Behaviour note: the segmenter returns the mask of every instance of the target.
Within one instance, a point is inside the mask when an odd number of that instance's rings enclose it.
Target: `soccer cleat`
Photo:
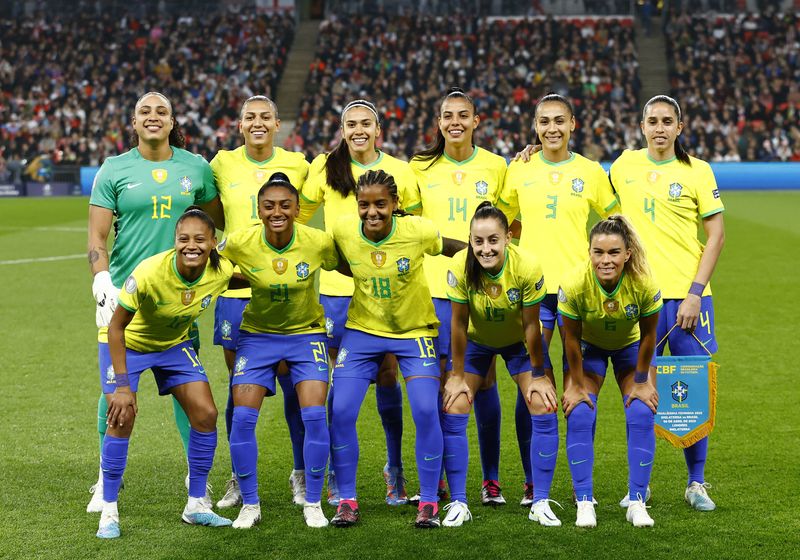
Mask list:
[[[629,495],[627,492],[623,499],[619,501],[619,506],[623,508],[627,508],[630,504]],[[651,490],[649,484],[646,489],[645,497],[644,502],[649,502],[651,498]]]
[[[466,503],[456,500],[443,507],[446,514],[444,519],[441,524],[446,527],[460,527],[464,522],[472,520],[472,515],[468,508]]]
[[[578,499],[575,491],[573,488],[572,494],[572,498],[573,504],[577,507],[578,503]],[[592,503],[594,506],[598,506],[598,503],[595,497],[592,498]]]
[[[119,517],[118,512],[116,507],[108,508],[103,507],[102,513],[96,537],[106,539],[118,538],[120,536]]]
[[[547,499],[542,499],[535,502],[532,506],[528,516],[529,520],[535,521],[544,526],[561,526],[561,522],[555,515],[549,506],[549,502],[552,501],[561,507],[557,502]]]
[[[481,497],[481,503],[485,506],[492,506],[505,505],[506,501],[503,496],[497,480],[484,480],[482,486],[480,495]]]
[[[260,504],[244,504],[241,509],[237,518],[232,522],[232,527],[236,529],[248,529],[253,527],[253,526],[261,521],[261,511]]]
[[[340,498],[335,473],[334,471],[329,471],[327,477],[328,496],[327,500],[330,506],[338,506],[340,502]]]
[[[418,510],[418,514],[415,521],[415,527],[420,528],[438,528],[441,526],[441,522],[438,516],[438,507],[436,503],[432,502],[420,502]]]
[[[224,496],[217,502],[216,506],[219,508],[229,508],[237,506],[242,503],[242,497],[238,482],[234,475],[226,482]]]
[[[316,502],[314,503],[305,503],[303,510],[304,519],[308,527],[317,528],[327,527],[329,523],[322,510],[320,502]]]
[[[296,505],[304,505],[305,503],[306,485],[305,474],[303,470],[293,470],[289,478],[289,482],[293,496],[293,503]]]
[[[99,513],[103,511],[104,500],[103,499],[103,481],[101,476],[95,485],[90,488],[90,492],[92,497],[86,508],[87,513]]]
[[[445,480],[440,480],[438,484],[437,495],[439,502],[445,502],[449,501],[449,494]],[[410,497],[409,496],[407,503],[411,505],[418,506],[420,501],[420,494],[418,493]]]
[[[715,504],[708,495],[706,489],[712,487],[707,483],[699,483],[694,481],[685,489],[685,501],[694,509],[700,511],[712,511],[716,508]]]
[[[359,522],[360,514],[357,502],[354,500],[340,500],[337,512],[330,522],[332,526],[341,527],[349,527]]]
[[[182,521],[188,524],[215,527],[223,527],[232,525],[231,520],[220,516],[211,510],[206,501],[206,498],[196,499],[190,498],[182,514]]]
[[[206,492],[205,496],[201,499],[206,508],[210,510],[213,506],[213,500],[211,496],[212,490],[211,484],[207,482],[206,487]],[[188,492],[190,485],[190,477],[188,473],[185,478],[185,487]]]
[[[637,493],[638,500],[631,501],[627,509],[626,515],[626,519],[633,524],[634,527],[650,527],[654,526],[654,521],[647,512],[648,506],[641,500],[641,496]]]
[[[524,487],[524,493],[522,498],[520,502],[520,506],[528,508],[532,507],[533,501],[533,494],[534,488],[532,483],[525,482]]]
[[[409,502],[405,487],[406,481],[404,476],[402,467],[389,467],[387,463],[383,470],[383,476],[387,486],[386,503],[391,506],[404,505]]]
[[[590,528],[596,527],[597,523],[595,509],[593,501],[586,499],[577,502],[577,515],[575,524],[577,527]]]

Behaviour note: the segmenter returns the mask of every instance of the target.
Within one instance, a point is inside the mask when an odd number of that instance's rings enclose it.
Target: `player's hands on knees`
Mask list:
[[[555,387],[547,376],[532,378],[525,395],[527,402],[531,404],[535,393],[541,397],[548,412],[556,412],[558,403]]]
[[[524,149],[516,154],[515,155],[512,161],[516,161],[521,160],[524,162],[528,162],[535,153],[542,150],[542,146],[538,145],[528,144]]]
[[[461,394],[465,394],[471,406],[473,399],[473,394],[463,376],[457,375],[453,375],[451,372],[443,388],[443,409],[446,411],[453,405]]]
[[[644,383],[636,383],[630,392],[624,406],[629,407],[631,402],[635,399],[642,401],[655,414],[657,411],[659,400],[658,392],[654,384],[649,380]]]
[[[138,413],[138,408],[134,394],[128,389],[117,388],[109,399],[107,415],[107,424],[111,427],[123,427],[131,422]]]
[[[676,319],[678,326],[682,329],[689,332],[693,332],[697,326],[701,309],[701,297],[692,294],[688,294],[678,307]]]
[[[587,403],[590,408],[594,409],[594,404],[589,396],[589,393],[583,387],[573,383],[571,386],[565,389],[561,399],[565,417],[568,417],[574,408],[582,402]]]
[[[92,288],[93,296],[96,302],[96,324],[98,328],[108,327],[117,304],[118,289],[113,285],[109,271],[100,271],[94,277]]]

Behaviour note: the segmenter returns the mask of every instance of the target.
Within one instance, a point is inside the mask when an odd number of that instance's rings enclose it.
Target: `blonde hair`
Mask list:
[[[647,261],[646,252],[642,243],[638,235],[629,220],[621,214],[614,214],[594,225],[590,232],[589,237],[590,246],[593,238],[598,235],[620,235],[626,248],[631,251],[631,256],[625,264],[624,269],[626,273],[636,280],[640,280],[651,276],[650,268]]]

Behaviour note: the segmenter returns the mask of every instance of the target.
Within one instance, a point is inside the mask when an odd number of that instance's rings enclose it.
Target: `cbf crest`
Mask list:
[[[114,365],[109,365],[106,371],[106,384],[115,384],[115,372],[113,366]]]
[[[407,257],[402,257],[396,261],[398,273],[401,275],[408,273],[410,269],[410,259],[406,258]]]
[[[341,348],[338,353],[336,362],[337,366],[341,366],[344,362],[348,354],[348,350],[345,348]]]
[[[638,318],[639,314],[639,306],[635,304],[630,304],[624,307],[626,318],[630,320],[634,320]]]
[[[506,291],[508,299],[510,303],[514,304],[519,302],[521,298],[521,291],[517,288],[512,288]]]
[[[681,195],[683,186],[679,183],[673,183],[669,185],[669,190],[668,192],[670,200],[677,200]]]
[[[236,361],[235,365],[234,374],[239,374],[239,375],[243,374],[248,360],[245,356],[240,356]]]
[[[308,263],[304,262],[301,262],[296,265],[296,273],[297,277],[301,280],[306,280],[309,276],[310,271],[310,267]]]
[[[584,184],[585,184],[583,180],[579,178],[577,178],[572,180],[572,189],[574,192],[579,194],[583,192],[584,188]]]
[[[162,184],[166,181],[168,177],[168,173],[166,169],[153,169],[150,174],[157,183]]]
[[[288,265],[287,259],[280,257],[281,258],[276,258],[272,260],[272,265],[273,269],[276,273],[280,275],[286,272]]]
[[[231,322],[227,320],[223,320],[221,324],[220,329],[223,339],[230,340],[232,330],[232,326]]]
[[[372,251],[371,254],[371,260],[376,267],[381,268],[386,262],[386,253],[383,251]]]
[[[180,195],[191,195],[192,183],[191,179],[187,176],[183,176],[179,181],[181,189]]]
[[[488,193],[488,183],[485,181],[481,180],[475,183],[476,190],[476,193],[480,196],[486,196]]]
[[[681,403],[688,398],[688,384],[681,381],[677,381],[671,385],[671,395],[673,400],[679,403]]]
[[[210,305],[212,298],[213,297],[209,294],[204,297],[201,301],[201,309],[205,309]]]

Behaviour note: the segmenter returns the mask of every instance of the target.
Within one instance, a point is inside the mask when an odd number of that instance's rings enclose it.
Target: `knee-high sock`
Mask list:
[[[438,502],[437,492],[442,463],[443,447],[443,438],[438,411],[439,379],[430,377],[417,377],[407,382],[406,388],[413,418],[416,428],[416,441],[415,448],[420,486],[420,502]]]
[[[101,465],[103,480],[103,500],[106,502],[117,502],[119,490],[126,465],[129,442],[129,438],[119,438],[109,435],[104,438],[101,456]]]
[[[334,384],[332,379],[328,391],[328,396],[326,401],[327,413],[327,418],[330,444],[329,455],[329,461],[328,468],[330,473],[334,473],[333,460],[333,454],[332,443],[333,439],[331,433],[331,429],[333,421],[333,406]]]
[[[341,377],[336,379],[336,397],[333,403],[333,413],[331,423],[331,438],[332,460],[341,499],[356,499],[356,480],[359,455],[359,447],[356,426],[356,421],[370,382],[368,379]]]
[[[255,432],[259,411],[253,408],[242,406],[237,406],[233,408],[230,442],[230,451],[232,464],[242,493],[244,504],[259,504],[258,490],[257,469],[258,447]]]
[[[200,432],[191,427],[189,438],[188,454],[189,470],[189,496],[193,498],[203,498],[207,491],[206,487],[209,473],[211,469],[217,444],[217,431],[205,432]]]
[[[684,455],[688,471],[688,478],[687,485],[693,482],[704,483],[704,468],[706,463],[708,448],[708,437],[705,437],[689,447],[684,449]]]
[[[304,444],[303,448],[306,480],[306,491],[305,498],[308,503],[320,502],[325,470],[327,464],[330,440],[326,419],[326,406],[312,406],[301,409],[301,414],[305,429]]]
[[[179,432],[185,453],[188,459],[190,440],[190,434],[191,426],[188,417],[183,409],[177,399],[173,395],[172,399],[173,409],[176,425]]]
[[[387,450],[387,463],[389,467],[402,467],[402,436],[403,432],[402,403],[403,396],[400,384],[396,383],[393,387],[376,386],[376,397],[378,412],[381,418],[385,434]]]
[[[557,414],[553,413],[540,415],[529,415],[532,426],[532,438],[530,450],[533,473],[534,495],[534,501],[549,498],[549,494],[556,464],[559,443]]]
[[[107,416],[108,404],[105,395],[101,392],[98,403],[97,422],[97,427],[99,438],[99,450],[101,457],[103,450],[103,443],[107,428]]]
[[[232,392],[232,388],[229,378],[228,392],[225,411],[225,416],[226,434],[228,442],[230,443],[232,429],[233,415],[234,405]],[[234,472],[233,464],[231,461],[231,471]]]
[[[532,483],[532,473],[530,455],[530,448],[532,432],[532,428],[529,411],[522,392],[518,388],[515,410],[515,418],[516,432],[520,456],[524,473],[526,483]]]
[[[625,408],[626,423],[628,436],[627,440],[629,471],[629,500],[638,500],[637,493],[643,500],[646,495],[646,489],[649,483],[654,458],[655,450],[654,413],[641,401],[634,398],[629,407]]]
[[[469,418],[469,414],[446,414],[441,415],[444,446],[443,451],[443,462],[449,483],[452,500],[456,500],[466,503],[466,481],[469,459],[469,447],[466,432]]]
[[[596,419],[596,408],[592,409],[585,403],[580,403],[572,411],[567,420],[566,447],[567,457],[572,477],[573,487],[578,500],[593,500],[593,481],[592,474],[594,459],[592,429]],[[596,395],[589,395],[596,407],[597,399]]]
[[[489,389],[477,391],[474,396],[474,409],[477,428],[481,461],[484,480],[498,480],[500,453],[500,439],[501,413],[499,395],[496,384]]]
[[[289,431],[293,455],[293,469],[298,470],[305,470],[303,454],[303,450],[305,435],[305,430],[297,394],[293,385],[290,375],[279,375],[277,377],[282,389],[284,402],[284,415]]]

